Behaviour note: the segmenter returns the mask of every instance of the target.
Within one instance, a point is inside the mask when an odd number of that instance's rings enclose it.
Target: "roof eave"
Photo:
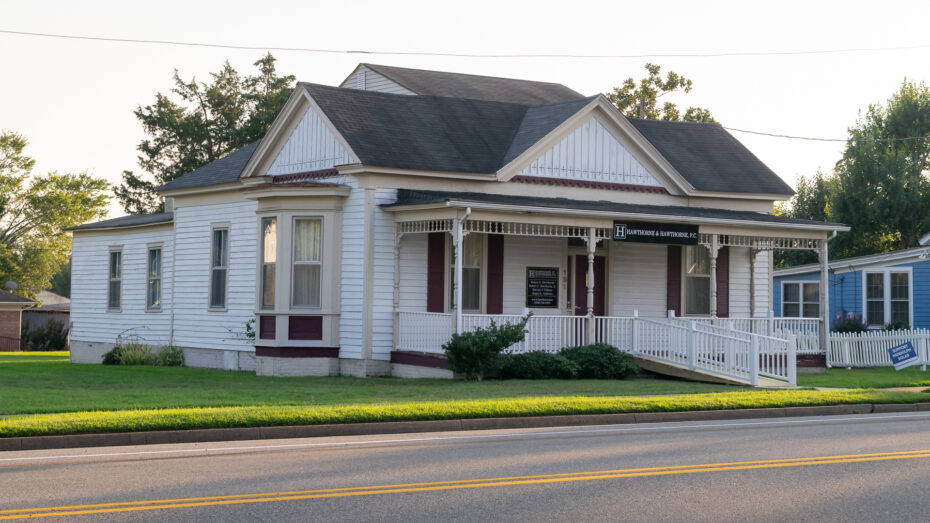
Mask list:
[[[471,208],[477,210],[502,211],[506,212],[587,216],[621,219],[626,218],[681,223],[725,225],[739,225],[777,229],[786,229],[830,232],[834,231],[845,232],[851,230],[848,226],[836,224],[801,224],[718,218],[694,217],[632,212],[606,211],[553,207],[476,202],[464,200],[449,199],[444,201],[418,204],[384,206],[385,211],[393,212],[447,208]]]

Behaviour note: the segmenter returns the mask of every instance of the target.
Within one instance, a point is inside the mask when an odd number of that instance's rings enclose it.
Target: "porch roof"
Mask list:
[[[792,218],[757,212],[709,208],[653,205],[599,201],[576,200],[565,198],[554,198],[478,193],[434,191],[399,189],[395,202],[381,205],[387,210],[403,210],[407,208],[471,206],[505,211],[524,212],[529,208],[554,214],[576,214],[580,211],[595,214],[613,214],[620,218],[634,218],[648,220],[721,223],[741,223],[755,225],[833,231],[846,231],[850,228],[844,224]]]

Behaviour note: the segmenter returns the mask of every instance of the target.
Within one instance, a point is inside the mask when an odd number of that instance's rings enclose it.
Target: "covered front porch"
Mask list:
[[[507,203],[445,198],[441,205],[423,203],[387,206],[395,218],[394,351],[438,355],[453,332],[466,332],[493,322],[515,321],[532,311],[525,341],[509,349],[514,352],[540,350],[554,352],[564,347],[603,342],[635,354],[753,382],[762,374],[792,382],[797,354],[821,354],[827,342],[823,318],[774,318],[771,312],[772,252],[777,249],[814,250],[825,260],[827,232],[793,223],[768,221],[771,216],[752,212],[733,212],[727,218],[713,215],[727,212],[670,207],[661,215],[595,209],[521,206]]]

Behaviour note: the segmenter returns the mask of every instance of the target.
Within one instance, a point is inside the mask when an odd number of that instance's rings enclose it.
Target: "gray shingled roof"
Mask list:
[[[517,104],[458,98],[400,95],[301,83],[306,89],[363,163],[367,165],[422,170],[481,173],[494,173],[508,161],[517,156],[569,117],[591,102],[595,97],[532,107]]]
[[[157,188],[158,191],[166,191],[224,184],[237,182],[242,171],[261,141],[260,140],[230,153],[224,157],[201,167],[169,182]]]
[[[785,195],[794,195],[793,190],[744,146],[718,124],[707,123],[674,122],[628,119],[635,127],[697,190],[744,193],[761,193]]]
[[[399,189],[395,203],[381,205],[387,208],[400,206],[442,203],[450,201],[456,201],[550,208],[572,209],[607,212],[622,214],[636,214],[662,216],[734,220],[793,225],[819,225],[827,227],[846,227],[841,224],[791,218],[758,212],[692,207],[648,205],[598,201],[575,200],[566,198],[550,198],[478,193],[431,191]]]
[[[583,98],[581,94],[561,84],[544,82],[437,71],[404,68],[365,63],[360,64],[384,76],[418,95],[457,98],[514,103],[525,105],[537,105],[555,102],[560,102]]]
[[[28,304],[35,303],[34,301],[29,299],[9,292],[4,290],[0,290],[0,303],[15,303]]]
[[[105,220],[98,222],[84,224],[65,229],[65,230],[74,231],[116,228],[133,227],[173,222],[173,213],[169,212],[167,213],[162,213],[135,215],[131,215]]]

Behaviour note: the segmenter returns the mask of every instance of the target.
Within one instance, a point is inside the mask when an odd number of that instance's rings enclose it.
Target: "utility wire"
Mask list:
[[[800,140],[826,142],[846,142],[850,141],[873,142],[901,142],[929,140],[930,136],[905,137],[883,138],[872,138],[866,139],[862,138],[852,139],[828,138],[810,137],[789,135],[748,130],[722,126],[726,130],[756,135],[779,138]]]
[[[610,55],[558,54],[496,54],[421,52],[404,51],[348,50],[317,48],[279,47],[253,46],[165,40],[138,39],[45,33],[0,29],[0,34],[23,36],[92,41],[215,48],[245,50],[288,51],[329,54],[351,54],[374,55],[482,58],[569,58],[602,59],[663,58],[693,57],[698,58],[756,56],[779,56],[802,55],[833,54],[859,52],[878,52],[923,49],[930,48],[930,44],[906,46],[848,48],[790,51],[691,53],[670,53]],[[847,142],[847,139],[797,136],[741,129],[729,127],[722,127],[730,131],[777,138],[825,142]],[[879,138],[861,141],[887,142],[902,141],[930,140],[929,136],[898,138]]]
[[[125,43],[150,44],[246,50],[279,51],[289,51],[328,54],[351,54],[374,55],[450,57],[469,58],[541,59],[564,58],[595,59],[687,58],[743,57],[774,56],[813,55],[865,52],[880,52],[925,49],[930,48],[930,44],[922,44],[906,46],[876,47],[864,47],[785,51],[741,51],[706,53],[658,53],[636,54],[582,54],[538,53],[497,54],[424,52],[387,50],[359,50],[291,47],[255,46],[164,40],[140,39],[46,33],[0,29],[0,33],[10,35]]]

